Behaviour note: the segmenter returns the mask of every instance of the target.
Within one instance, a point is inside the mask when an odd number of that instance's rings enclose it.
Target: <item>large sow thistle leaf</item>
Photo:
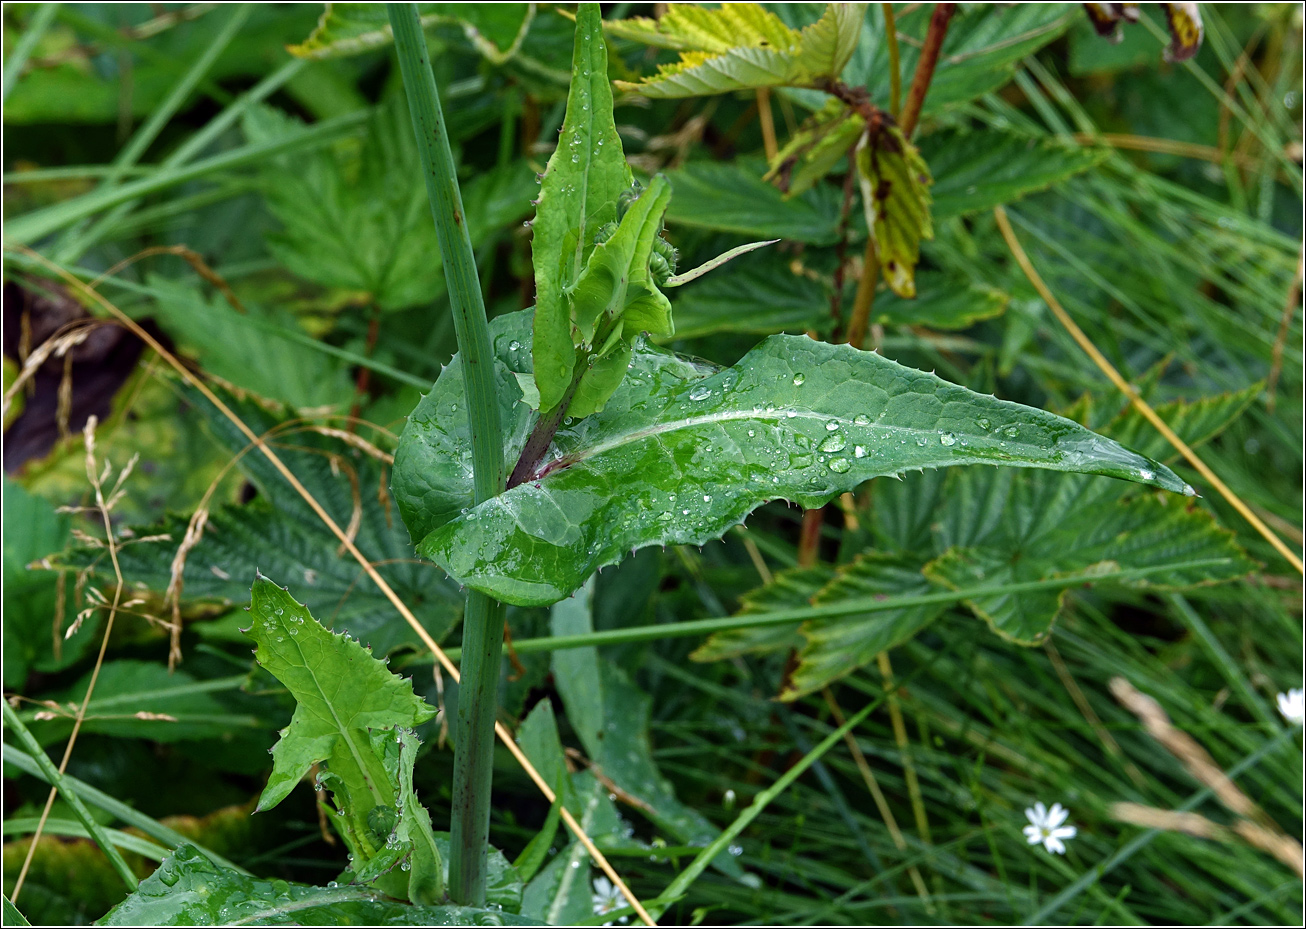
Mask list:
[[[353,925],[424,926],[539,925],[503,909],[482,909],[453,906],[410,906],[357,887],[317,887],[280,880],[262,880],[213,865],[194,846],[182,845],[149,877],[142,881],[138,889],[96,924],[110,926],[147,926],[176,925],[199,926],[242,925],[321,926]]]
[[[596,569],[618,562],[629,550],[652,544],[699,544],[719,536],[764,502],[783,498],[813,508],[875,476],[961,464],[989,463],[1109,475],[1187,493],[1193,492],[1171,470],[1060,416],[980,395],[871,353],[794,336],[772,336],[727,370],[640,343],[634,347],[627,376],[601,413],[562,428],[535,478],[473,508],[470,475],[461,455],[470,443],[466,415],[457,411],[463,390],[461,364],[455,359],[411,416],[397,452],[393,488],[398,506],[421,552],[463,583],[510,603],[539,606],[566,597]],[[528,371],[529,314],[524,312],[497,318],[491,326],[502,384]],[[505,415],[510,455],[520,448],[530,417],[524,403]]]
[[[535,15],[535,3],[419,3],[418,10],[423,27],[446,23],[460,25],[473,47],[493,63],[501,64],[517,52]],[[319,59],[352,55],[388,45],[394,40],[385,4],[375,3],[327,3],[317,26],[304,42],[288,47],[288,51],[300,58]]]
[[[677,98],[777,86],[812,87],[837,78],[857,47],[866,4],[829,4],[819,20],[801,31],[790,28],[774,14],[754,3],[735,3],[711,11],[689,4],[675,4],[657,21],[641,18],[604,23],[610,34],[680,51],[680,62],[661,66],[657,75],[636,83],[616,81],[618,87],[656,98]]]

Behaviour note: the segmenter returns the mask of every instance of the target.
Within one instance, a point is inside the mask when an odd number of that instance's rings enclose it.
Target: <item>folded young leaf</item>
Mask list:
[[[856,159],[867,225],[874,240],[876,254],[888,285],[899,297],[915,297],[915,266],[919,259],[920,240],[933,238],[933,227],[930,215],[930,170],[917,150],[894,123],[886,121],[873,128],[857,147]]]
[[[340,814],[338,823],[354,854],[370,858],[386,845],[386,835],[377,836],[376,810],[395,812],[397,783],[372,745],[370,730],[408,729],[432,718],[436,711],[414,694],[411,681],[396,676],[358,642],[326,630],[288,592],[260,575],[252,585],[251,625],[246,633],[257,642],[255,660],[288,688],[298,704],[291,721],[273,750],[273,771],[258,804],[259,812],[278,805],[315,764],[324,763]]]
[[[537,606],[571,594],[595,569],[618,562],[631,549],[654,544],[698,544],[719,536],[767,500],[785,499],[813,508],[875,476],[961,464],[987,463],[1109,475],[1182,492],[1193,492],[1167,468],[1054,414],[971,392],[871,353],[794,336],[772,336],[727,370],[679,356],[637,341],[627,376],[601,413],[560,429],[542,466],[532,479],[471,509],[470,472],[438,462],[468,442],[466,419],[450,409],[461,394],[461,365],[451,365],[411,416],[396,458],[394,489],[399,508],[423,555],[437,562],[457,580],[511,603]],[[497,318],[491,326],[504,381],[528,362],[520,345],[530,337],[526,311]],[[508,418],[509,430],[524,430],[529,412],[518,402],[521,419]]]
[[[418,8],[423,27],[446,23],[460,25],[472,46],[495,65],[504,63],[518,51],[535,16],[535,3],[466,4],[462,3],[419,3]],[[350,56],[393,43],[393,35],[385,5],[372,3],[328,3],[315,29],[301,44],[288,46],[288,51],[300,58],[317,59]]]
[[[801,194],[823,179],[855,144],[866,128],[865,119],[839,99],[831,98],[821,110],[811,116],[775,155],[765,179],[774,182],[788,197]]]
[[[661,66],[657,75],[635,83],[617,80],[616,86],[655,98],[672,98],[716,94],[752,88],[783,86],[813,87],[838,78],[857,46],[866,4],[829,4],[821,19],[801,31],[791,29],[772,13],[753,3],[734,3],[709,11],[686,4],[673,6],[660,20],[619,20],[604,24],[611,34],[681,51],[681,62]]]
[[[607,56],[598,4],[581,4],[578,13],[566,114],[556,148],[545,169],[533,228],[532,249],[536,288],[534,370],[542,410],[555,409],[571,387],[576,357],[567,291],[582,276],[600,228],[617,219],[618,198],[634,184],[612,116],[612,94],[607,75]]]

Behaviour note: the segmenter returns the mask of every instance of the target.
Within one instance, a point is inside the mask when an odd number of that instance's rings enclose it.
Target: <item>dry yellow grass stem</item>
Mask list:
[[[994,215],[1005,241],[1023,272],[1066,330],[1097,366],[1139,411],[1227,502],[1299,572],[1303,572],[1303,562],[1196,454],[1159,416],[1098,349],[1067,313],[1036,271],[1016,236],[1004,209],[1000,205],[994,209]]]
[[[1119,702],[1138,717],[1150,735],[1184,765],[1194,779],[1209,789],[1224,806],[1239,817],[1230,827],[1223,827],[1197,814],[1162,810],[1129,803],[1115,803],[1111,812],[1118,819],[1149,827],[1181,832],[1203,838],[1227,841],[1235,834],[1254,847],[1272,855],[1295,871],[1299,877],[1303,876],[1303,850],[1301,844],[1283,832],[1219,767],[1203,747],[1187,733],[1175,727],[1156,700],[1140,692],[1122,677],[1110,680],[1110,690]]]
[[[32,250],[22,247],[22,251],[55,273],[73,289],[97,304],[131,331],[164,360],[188,383],[192,385],[246,436],[289,483],[333,534],[429,649],[439,663],[455,681],[459,680],[459,670],[350,538],[265,441],[259,436],[178,359],[151,335],[104,297],[63,269]],[[563,806],[560,813],[564,821],[604,873],[622,893],[633,909],[647,925],[656,925],[649,914],[567,808]],[[495,732],[551,805],[555,799],[554,792],[528,759],[506,727],[496,721]]]
[[[102,471],[95,458],[95,433],[97,418],[93,415],[87,419],[84,430],[86,474],[94,492],[95,505],[92,509],[98,512],[102,519],[106,536],[104,544],[108,549],[116,579],[114,594],[111,603],[103,603],[110,608],[99,650],[83,699],[77,709],[72,728],[58,768],[59,774],[65,773],[98,679],[116,616],[119,610],[124,584],[117,553],[118,548],[110,516],[111,507],[120,499],[122,487],[138,460],[135,456],[121,470],[116,482],[106,497],[103,484],[111,474],[111,465],[107,460]],[[17,901],[56,797],[58,789],[52,785],[10,897],[11,903]]]

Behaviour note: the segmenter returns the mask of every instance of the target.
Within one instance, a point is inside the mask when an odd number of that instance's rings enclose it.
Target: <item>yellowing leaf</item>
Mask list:
[[[832,97],[822,109],[809,118],[779,151],[774,158],[765,179],[773,182],[789,197],[803,193],[823,178],[849,150],[865,130],[866,124],[862,116],[837,99]]]
[[[886,120],[879,125],[872,127],[857,149],[856,159],[867,223],[885,279],[894,293],[906,298],[915,297],[914,271],[919,258],[919,242],[933,237],[928,186],[932,183],[928,166],[897,126]]]
[[[614,35],[682,52],[679,63],[661,66],[657,75],[637,83],[616,81],[618,87],[658,99],[717,94],[736,90],[778,86],[814,87],[837,78],[857,46],[865,4],[830,4],[819,21],[800,31],[787,27],[778,17],[755,4],[736,3],[711,11],[687,4],[674,5],[660,20],[636,19],[605,23],[605,28]]]

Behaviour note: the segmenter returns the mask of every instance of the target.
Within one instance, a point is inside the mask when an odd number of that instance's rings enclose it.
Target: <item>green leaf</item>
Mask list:
[[[815,245],[832,245],[837,243],[841,193],[827,185],[821,185],[789,200],[776,188],[762,179],[766,164],[758,159],[743,158],[732,162],[692,162],[666,174],[675,192],[667,213],[667,223],[732,233],[756,239],[778,238]]]
[[[567,108],[558,144],[547,165],[541,185],[536,217],[533,223],[532,253],[536,287],[534,369],[542,410],[552,410],[560,404],[572,383],[576,358],[567,293],[583,273],[599,229],[617,218],[617,198],[634,183],[612,118],[612,97],[607,75],[607,56],[598,4],[581,4],[578,14]]]
[[[399,508],[423,555],[443,566],[455,579],[513,604],[551,604],[577,588],[595,569],[618,562],[629,550],[656,544],[698,544],[719,536],[767,500],[785,499],[813,508],[873,477],[913,469],[984,463],[1101,474],[1192,492],[1168,469],[1054,414],[977,394],[870,353],[793,336],[772,336],[727,370],[637,343],[628,375],[601,413],[559,430],[539,475],[493,499],[472,508],[470,475],[455,463],[468,442],[466,420],[452,409],[463,389],[460,365],[452,364],[411,416],[396,457],[394,489]],[[496,318],[492,328],[502,381],[525,369],[528,320],[523,313]],[[517,402],[504,416],[510,446],[521,447],[531,412]]]
[[[567,716],[601,782],[604,778],[617,786],[653,823],[685,844],[707,845],[719,832],[707,819],[677,798],[673,788],[654,764],[648,731],[652,700],[634,684],[623,670],[601,656],[595,647],[556,651],[552,658],[553,676],[567,711]],[[593,631],[591,608],[592,581],[570,598],[553,606],[550,632],[556,636],[585,634]],[[743,873],[739,866],[728,854],[718,858],[715,865],[726,874],[737,877]]]
[[[248,580],[258,570],[295,583],[325,625],[337,631],[347,631],[383,655],[421,642],[377,587],[352,560],[341,556],[339,540],[260,452],[248,448],[248,439],[196,391],[183,391],[193,416],[200,416],[258,494],[250,503],[214,506],[198,541],[184,558],[182,604],[234,606],[248,603]],[[409,535],[394,517],[389,495],[384,492],[385,472],[377,460],[338,438],[308,431],[295,410],[274,410],[220,391],[224,401],[257,435],[272,435],[278,455],[341,528],[356,527],[353,541],[434,637],[442,639],[460,618],[462,599],[456,585],[433,566],[414,563]],[[134,538],[166,535],[172,541],[125,545],[118,552],[124,577],[162,595],[172,584],[179,547],[187,537],[188,519],[171,515],[159,524],[134,528]],[[113,567],[105,549],[76,546],[51,559],[55,568],[91,568],[96,581],[114,583]]]
[[[298,406],[345,405],[354,391],[345,365],[321,351],[251,323],[250,317],[296,332],[303,332],[297,319],[283,310],[267,310],[256,305],[246,306],[246,313],[240,313],[218,294],[206,295],[193,283],[170,280],[151,274],[147,280],[156,297],[153,313],[163,327],[188,353],[192,353],[207,371],[240,388],[249,389],[260,396]]]
[[[361,151],[328,149],[303,157],[274,159],[264,169],[260,183],[270,209],[283,228],[267,237],[270,249],[283,266],[299,277],[328,288],[338,288],[389,311],[428,304],[445,292],[445,284],[435,230],[426,206],[424,183],[409,116],[401,98],[377,109],[369,121]],[[526,216],[535,189],[532,171],[523,159],[481,172],[463,188],[467,227],[475,248]],[[265,106],[247,114],[244,129],[251,142],[269,141],[302,130],[297,121]],[[384,7],[375,7],[384,19]]]
[[[1050,137],[1038,137],[992,129],[971,132],[950,130],[927,136],[921,140],[920,152],[933,174],[933,217],[936,222],[1013,202],[1030,193],[1045,189],[1099,165],[1110,152],[1102,147],[1088,147]]]
[[[54,506],[5,477],[3,487],[3,628],[4,650],[3,678],[6,687],[21,690],[30,671],[55,672],[77,661],[95,639],[97,623],[88,620],[71,639],[64,640],[63,633],[71,624],[76,610],[65,607],[65,616],[58,616],[57,578],[46,572],[26,570],[29,564],[57,551],[65,545],[69,535],[69,518],[56,512]],[[66,587],[65,603],[71,602],[72,587]]]
[[[514,867],[524,882],[529,882],[548,858],[548,854],[556,838],[561,821],[562,797],[555,795],[555,800],[551,805],[544,824],[539,832],[533,837],[514,862]],[[547,701],[543,701],[541,705],[547,705]]]
[[[873,660],[877,654],[909,639],[943,613],[943,604],[919,606],[836,619],[808,620],[799,630],[806,641],[799,653],[799,664],[789,678],[781,699],[792,700],[821,688]],[[825,606],[844,600],[873,597],[910,596],[928,593],[934,588],[921,574],[922,562],[907,556],[869,553],[840,568],[836,577],[815,596],[812,605]]]
[[[866,4],[829,4],[819,20],[799,32],[786,26],[776,15],[753,3],[734,3],[712,11],[687,4],[673,6],[658,20],[639,19],[614,21],[604,25],[614,35],[681,51],[681,61],[660,67],[657,75],[638,82],[616,81],[616,86],[654,98],[677,98],[777,86],[812,87],[838,78],[857,46]]]
[[[176,925],[205,926],[232,925],[279,925],[298,926],[375,925],[423,926],[540,925],[505,909],[481,909],[453,906],[410,906],[355,886],[317,887],[280,880],[261,880],[210,864],[193,846],[183,845],[131,894],[96,924],[109,926]]]
[[[398,768],[398,822],[395,834],[401,847],[410,849],[408,860],[408,899],[418,905],[433,905],[443,900],[446,877],[444,858],[432,829],[429,813],[418,800],[413,783],[417,750],[421,743],[412,730],[397,729],[396,738],[401,747]]]
[[[816,595],[833,577],[834,569],[825,563],[808,568],[791,568],[776,574],[771,583],[758,588],[741,597],[741,609],[735,614],[742,616],[755,613],[764,613],[808,606]],[[750,653],[765,653],[799,648],[804,642],[798,634],[798,623],[790,625],[740,629],[715,633],[689,655],[692,660],[704,662],[733,658]]]
[[[577,419],[599,411],[625,376],[630,350],[629,338],[643,330],[665,337],[674,334],[670,303],[650,277],[649,262],[671,191],[664,177],[658,176],[628,208],[612,236],[594,248],[580,277],[565,291],[570,310],[573,344],[579,365],[588,357],[587,368],[566,411]]]
[[[1151,575],[1132,583],[1141,588],[1172,589],[1231,580],[1245,575],[1255,567],[1233,541],[1233,534],[1219,527],[1211,515],[1180,498],[1133,494],[1123,499],[1115,490],[1078,477],[1052,481],[1046,475],[1005,472],[971,471],[952,476],[936,528],[938,550],[944,553],[924,569],[930,579],[953,588],[1036,580],[1205,559],[1220,559],[1220,564]],[[1064,604],[1067,590],[1049,589],[968,600],[966,604],[1001,636],[1024,645],[1044,640]]]
[[[850,150],[867,127],[863,118],[838,99],[830,98],[824,107],[811,116],[776,154],[765,179],[775,183],[786,195],[791,196],[803,193],[825,177]]]
[[[503,64],[518,51],[534,18],[535,4],[521,3],[468,4],[464,3],[419,3],[418,8],[422,27],[450,23],[460,26],[471,44],[494,65]],[[384,5],[369,3],[328,3],[315,29],[302,43],[286,47],[297,57],[319,59],[352,55],[386,46],[393,42],[393,35]]]
[[[875,243],[875,251],[886,282],[893,292],[904,298],[914,297],[916,293],[914,275],[919,256],[919,241],[933,238],[928,186],[932,183],[928,166],[897,126],[887,122],[871,129],[856,150],[856,162],[867,226]]]
[[[250,609],[252,621],[247,634],[257,642],[255,660],[288,688],[297,701],[296,712],[273,750],[273,771],[259,801],[258,811],[276,807],[314,765],[325,762],[338,807],[343,814],[340,825],[352,848],[374,855],[376,847],[367,816],[376,807],[396,808],[396,789],[388,772],[370,745],[369,731],[412,727],[435,716],[435,711],[413,693],[411,681],[394,676],[370,651],[348,637],[327,631],[286,591],[260,575],[254,582]]]
[[[3,896],[3,926],[30,926],[31,924],[9,899],[8,896]]]

